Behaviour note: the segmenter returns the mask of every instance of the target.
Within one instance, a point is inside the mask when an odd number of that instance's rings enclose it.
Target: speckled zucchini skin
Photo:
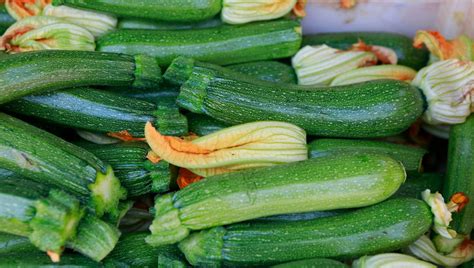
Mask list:
[[[161,72],[158,65],[154,59],[141,56],[134,56],[88,51],[69,51],[50,50],[42,51],[18,53],[0,57],[0,105],[27,95],[36,94],[48,91],[84,86],[127,86],[146,87],[161,80]]]
[[[4,33],[5,30],[15,22],[15,19],[10,16],[6,10],[5,6],[4,4],[0,4],[0,35]]]
[[[244,223],[210,229],[195,233],[178,245],[192,265],[219,267],[224,266],[262,266],[295,260],[310,258],[353,258],[369,254],[394,251],[403,248],[417,239],[430,228],[432,221],[432,215],[427,205],[422,200],[406,198],[408,199],[392,199],[373,206],[336,216],[312,220],[292,222],[264,222]]]
[[[272,268],[348,268],[349,266],[345,264],[335,260],[329,259],[320,258],[316,258],[314,259],[308,259],[290,262],[272,266]]]
[[[58,263],[53,263],[49,257],[45,253],[41,252],[30,252],[26,253],[18,253],[6,255],[0,257],[0,266],[5,268],[10,267],[18,267],[53,268],[64,268],[68,267],[81,268],[103,268],[103,265],[88,258],[78,254],[65,254],[61,256],[61,261]]]
[[[358,138],[381,137],[395,135],[405,130],[420,117],[424,109],[424,102],[421,94],[418,89],[404,82],[392,80],[378,80],[342,86],[328,87],[279,84],[257,80],[214,65],[195,63],[191,60],[179,58],[168,69],[164,76],[167,79],[174,80],[178,83],[185,81],[178,97],[178,104],[191,112],[205,114],[228,124],[237,124],[265,120],[272,120],[292,123],[304,128],[309,135],[336,137]]]
[[[293,68],[289,65],[276,61],[259,61],[255,62],[244,63],[227,66],[229,69],[248,75],[252,76],[261,80],[266,81],[281,83],[285,83],[296,84],[297,80],[295,72]]]
[[[205,20],[211,18],[221,11],[221,0],[162,0],[158,1],[154,0],[86,0],[54,0],[53,5],[59,5],[63,4],[68,6],[89,9],[113,14],[120,17],[144,18],[162,21],[175,21],[188,22]]]
[[[157,59],[160,64],[169,65],[177,56],[185,56],[208,62],[225,65],[230,64],[289,57],[295,54],[300,47],[302,37],[300,23],[290,20],[277,20],[279,21],[261,22],[236,26],[226,25],[205,29],[198,29],[174,31],[160,30],[120,30],[108,33],[97,40],[97,50],[107,52],[123,53],[133,55],[144,53]]]
[[[303,40],[303,45],[320,45],[325,44],[331,47],[339,49],[349,49],[352,45],[357,43],[360,40],[369,45],[374,45],[387,47],[392,49],[396,52],[398,59],[398,64],[407,66],[418,70],[426,66],[429,58],[429,52],[425,49],[417,49],[412,46],[413,40],[406,36],[394,33],[382,32],[343,32],[339,33],[325,33],[305,36]]]
[[[447,172],[443,190],[443,196],[447,199],[457,192],[462,192],[466,194],[470,200],[474,200],[474,116],[469,116],[465,123],[453,126],[450,133],[449,140],[448,155]],[[453,220],[450,225],[458,232],[465,234],[470,234],[474,225],[474,203],[470,201],[460,213],[453,213]]]
[[[122,29],[139,29],[162,30],[173,30],[195,29],[210,28],[222,25],[223,23],[219,16],[210,19],[205,21],[195,23],[171,22],[159,21],[143,19],[130,18],[126,18],[120,19],[118,23],[117,28]]]

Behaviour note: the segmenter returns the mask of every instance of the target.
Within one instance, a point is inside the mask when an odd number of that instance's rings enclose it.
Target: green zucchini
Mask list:
[[[319,258],[314,258],[316,259],[309,259],[290,262],[272,266],[272,268],[348,268],[349,266],[345,264],[335,260]]]
[[[99,216],[105,213],[117,214],[119,201],[126,197],[126,191],[121,187],[120,182],[114,175],[113,170],[90,152],[67,142],[51,134],[5,114],[0,113],[0,168],[7,169],[16,173],[30,180],[64,190],[76,196]]]
[[[146,243],[145,239],[148,233],[142,232],[132,233],[122,236],[117,245],[104,261],[105,266],[108,267],[109,263],[113,267],[157,267],[159,256],[173,256],[182,257],[182,254],[179,250],[176,245],[167,245],[159,247],[153,247]]]
[[[179,243],[179,247],[192,265],[205,266],[248,266],[253,265],[264,266],[284,262],[309,258],[350,258],[382,252],[388,252],[403,248],[417,239],[430,228],[432,221],[432,216],[428,207],[422,200],[408,198],[406,199],[391,199],[376,205],[336,216],[305,221],[289,222],[269,222],[245,223],[213,228],[196,233]]]
[[[133,18],[124,18],[119,20],[117,27],[120,29],[138,29],[161,30],[174,30],[195,29],[210,28],[223,25],[223,23],[219,17],[215,17],[205,21],[200,22],[188,23],[171,22],[150,20]]]
[[[259,61],[255,62],[244,63],[227,66],[230,69],[247,75],[252,76],[261,80],[273,82],[284,83],[296,84],[297,80],[295,72],[291,66],[277,61]]]
[[[405,171],[402,165],[388,156],[380,155],[369,155],[348,154],[341,156],[331,156],[286,164],[212,176],[192,184],[177,192],[164,195],[155,200],[155,218],[150,228],[152,235],[147,238],[147,242],[153,245],[158,245],[178,242],[188,236],[191,230],[196,230],[273,215],[333,209],[361,207],[377,203],[390,197],[399,187],[405,179]]]
[[[10,16],[5,7],[5,5],[0,4],[0,35],[2,35],[6,29],[8,29],[14,22],[15,24],[15,19]]]
[[[133,98],[145,101],[152,103],[157,103],[163,101],[161,100],[175,103],[180,90],[175,86],[161,84],[154,87],[156,88],[150,89],[141,90],[126,88],[114,89],[112,92],[126,97]]]
[[[151,193],[162,193],[170,190],[170,184],[176,172],[172,172],[172,166],[165,161],[161,161],[155,164],[147,159],[147,154],[151,149],[144,143],[131,142],[106,145],[100,145],[89,143],[79,143],[78,145],[86,149],[105,162],[111,165],[114,171],[116,176],[120,181],[122,186],[127,189],[129,197],[135,197]]]
[[[378,80],[355,84],[331,87],[303,86],[257,81],[249,76],[241,75],[216,65],[201,63],[185,58],[177,58],[164,75],[167,80],[177,84],[183,83],[178,98],[178,104],[183,108],[195,113],[205,114],[229,124],[236,124],[264,120],[271,120],[289,122],[302,127],[310,135],[341,137],[356,137],[360,138],[389,136],[397,134],[405,130],[416,120],[420,117],[423,111],[423,98],[418,89],[400,81],[390,80]]]
[[[222,65],[237,63],[282,58],[294,55],[299,49],[302,37],[300,23],[292,20],[280,20],[236,26],[225,25],[206,29],[197,29],[173,31],[163,30],[119,30],[106,34],[97,40],[97,51],[123,53],[133,55],[144,53],[157,59],[160,64],[169,65],[177,56],[185,56]]]
[[[0,233],[0,256],[2,256],[9,254],[26,253],[31,253],[38,250],[30,241],[28,238],[7,233]],[[2,258],[0,257],[0,261]]]
[[[360,40],[369,45],[374,45],[386,47],[394,50],[398,58],[398,64],[407,66],[418,70],[426,66],[429,59],[429,52],[425,49],[417,49],[412,46],[413,40],[406,36],[394,33],[384,32],[343,32],[339,33],[326,33],[304,36],[303,41],[303,45],[312,45],[312,46],[325,44],[331,47],[345,50],[351,48],[353,44],[357,44]]]
[[[466,194],[470,201],[462,211],[458,213],[453,213],[453,220],[450,225],[453,229],[462,234],[470,234],[473,228],[474,222],[474,141],[474,116],[469,116],[465,123],[452,126],[449,138],[447,172],[442,194],[447,200],[454,194],[458,192],[462,192]]]
[[[50,122],[70,127],[97,132],[108,133],[120,132],[125,130],[133,136],[140,137],[144,137],[144,126],[149,121],[154,122],[160,131],[169,135],[184,135],[188,132],[186,118],[180,114],[178,108],[170,109],[162,109],[151,103],[122,96],[110,92],[98,90],[90,88],[75,88],[47,93],[40,95],[27,96],[12,102],[5,105],[5,109],[14,113],[44,119]]]
[[[86,1],[80,0],[53,0],[53,5],[64,5],[74,7],[94,10],[113,14],[123,18],[143,18],[164,21],[187,22],[200,21],[212,18],[220,12],[221,8],[221,0],[199,0],[195,1],[183,0],[168,0],[164,1],[144,0],[125,1],[123,0],[90,0]]]
[[[429,189],[433,192],[441,192],[443,184],[444,179],[444,175],[440,173],[423,173],[419,174],[411,173],[407,178],[404,184],[402,184],[398,191],[394,195],[394,197],[404,197],[421,198],[421,194],[424,190]]]
[[[213,118],[206,115],[200,114],[190,113],[186,115],[188,121],[189,131],[199,136],[205,136],[215,132],[221,130],[230,126],[230,125],[219,121]]]
[[[275,221],[280,222],[287,221],[285,222],[300,221],[311,220],[319,218],[328,217],[342,214],[347,212],[351,210],[349,209],[338,209],[340,210],[320,211],[314,211],[302,213],[294,213],[288,214],[276,215],[260,218],[254,220],[252,220],[257,222],[262,221]]]
[[[10,268],[14,267],[19,268],[57,268],[61,267],[68,268],[74,267],[75,268],[95,268],[104,267],[100,264],[86,257],[76,254],[66,254],[61,257],[61,261],[58,263],[53,263],[47,255],[34,252],[28,252],[27,254],[25,253],[21,254],[17,253],[6,255],[0,255],[0,268]]]
[[[416,172],[420,171],[423,157],[427,152],[426,150],[416,147],[379,141],[360,140],[338,139],[318,139],[309,144],[309,158],[315,158],[327,155],[333,153],[338,154],[342,154],[349,152],[377,153],[386,154],[395,159],[401,162],[407,171],[407,172],[412,171]]]
[[[161,71],[155,59],[140,55],[135,57],[125,55],[87,51],[67,51],[50,50],[20,53],[0,57],[0,101],[0,105],[27,95],[74,87],[87,86],[131,86],[139,88],[145,88],[154,87],[161,79]]]

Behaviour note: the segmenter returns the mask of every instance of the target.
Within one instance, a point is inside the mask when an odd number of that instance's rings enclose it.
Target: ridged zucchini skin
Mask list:
[[[463,234],[470,234],[473,228],[474,222],[474,205],[472,201],[474,198],[474,116],[469,116],[465,123],[452,126],[449,138],[447,172],[443,189],[443,195],[445,199],[449,199],[454,194],[458,192],[462,192],[466,194],[470,201],[463,209],[460,213],[453,213],[453,220],[450,225],[456,231]]]
[[[427,189],[430,189],[432,193],[437,192],[441,192],[443,187],[444,174],[440,173],[425,173],[417,174],[413,173],[408,176],[406,181],[401,186],[397,192],[395,193],[393,197],[402,197],[421,198],[421,192]]]
[[[104,261],[105,267],[157,267],[158,261],[160,255],[168,255],[183,258],[183,262],[186,263],[181,252],[179,250],[176,245],[167,245],[159,247],[153,247],[146,243],[145,239],[148,234],[149,233],[143,232],[124,234],[119,241],[117,245]]]
[[[43,92],[82,86],[133,86],[139,88],[147,88],[161,81],[161,71],[155,59],[140,55],[135,57],[127,55],[89,51],[70,51],[49,50],[45,51],[27,52],[0,57],[0,101],[0,105],[27,95],[43,93]]]
[[[0,255],[0,267],[5,268],[10,268],[14,267],[19,268],[57,268],[62,267],[69,268],[73,267],[76,268],[95,268],[104,267],[100,264],[86,257],[82,256],[78,254],[65,254],[61,256],[61,261],[58,263],[53,263],[49,257],[45,253],[29,252],[24,254],[19,253]]]
[[[131,18],[124,18],[119,20],[117,27],[119,29],[138,29],[161,30],[174,30],[195,29],[210,28],[223,25],[223,23],[219,16],[205,21],[189,23],[171,22],[141,19]]]
[[[179,113],[178,109],[171,109],[164,111],[160,111],[157,106],[151,103],[122,96],[106,91],[89,88],[74,88],[37,95],[27,96],[21,99],[8,103],[4,106],[6,110],[14,113],[44,119],[50,122],[74,128],[96,132],[111,133],[127,130],[133,136],[140,137],[144,137],[144,126],[149,121],[154,122],[160,131],[166,135],[185,135],[188,131],[186,118]]]
[[[170,190],[170,185],[172,177],[170,164],[165,161],[161,161],[155,164],[148,160],[146,156],[151,149],[145,143],[131,142],[106,145],[102,145],[80,142],[78,145],[89,151],[102,160],[111,165],[114,170],[115,174],[119,179],[128,192],[128,197],[136,197],[154,192],[160,193],[165,192]]]
[[[342,154],[348,152],[377,153],[386,154],[402,163],[407,172],[412,171],[416,172],[420,171],[423,157],[427,152],[426,150],[416,147],[379,141],[361,140],[339,139],[317,139],[309,144],[309,158],[315,158],[331,154]]]
[[[157,59],[160,64],[169,65],[177,56],[185,56],[204,61],[223,65],[288,57],[294,55],[298,50],[302,41],[300,23],[290,20],[277,20],[279,21],[262,22],[236,26],[225,25],[206,29],[196,29],[175,31],[159,30],[119,30],[106,34],[97,40],[97,50],[105,52],[111,52],[135,55],[144,53]]]
[[[123,18],[143,18],[164,21],[186,22],[199,21],[210,19],[220,12],[221,8],[221,0],[168,0],[164,1],[148,0],[136,0],[132,1],[124,0],[54,0],[53,5],[63,5],[94,10],[113,14]]]
[[[6,29],[12,25],[15,21],[15,19],[10,16],[7,11],[4,4],[0,4],[0,35],[2,35]]]
[[[349,266],[336,260],[319,258],[314,258],[316,259],[309,259],[290,262],[276,265],[272,266],[272,268],[349,268]]]
[[[295,72],[293,68],[289,65],[276,61],[258,61],[254,62],[244,63],[227,66],[230,69],[247,75],[252,76],[261,80],[280,83],[285,83],[296,84],[297,80]]]
[[[396,52],[398,59],[398,64],[407,66],[418,70],[426,66],[429,58],[429,52],[425,49],[418,49],[413,47],[413,40],[406,36],[400,34],[387,32],[342,32],[338,33],[324,33],[304,36],[303,41],[303,45],[312,45],[312,46],[325,44],[331,47],[345,50],[351,48],[352,45],[362,41],[369,45],[374,45],[387,47],[392,49]]]
[[[152,235],[146,240],[153,245],[157,245],[178,242],[187,236],[191,230],[198,230],[273,215],[313,211],[319,211],[368,206],[383,201],[396,192],[406,176],[403,166],[398,162],[387,156],[381,155],[369,155],[347,154],[343,156],[331,156],[286,164],[212,176],[192,184],[177,192],[164,195],[155,200],[155,220],[150,228]]]
[[[181,107],[195,113],[205,114],[228,124],[238,124],[263,120],[269,120],[289,122],[300,126],[310,135],[353,138],[364,138],[389,136],[397,134],[405,130],[416,120],[420,117],[424,109],[424,101],[418,89],[404,82],[392,80],[379,80],[334,87],[302,86],[261,81],[229,71],[225,68],[209,64],[198,63],[193,60],[184,58],[177,58],[165,73],[164,78],[179,84],[184,81],[177,101]]]
[[[259,266],[309,258],[352,258],[382,252],[388,252],[400,249],[408,245],[417,239],[430,228],[432,221],[432,215],[427,205],[422,200],[406,198],[408,199],[393,199],[348,213],[331,217],[305,221],[272,223],[244,223],[221,227],[217,227],[196,233],[179,243],[179,247],[192,265],[213,266]]]
[[[109,212],[114,213],[117,209],[119,199],[125,198],[127,192],[120,185],[120,183],[108,166],[93,154],[79,147],[65,141],[51,134],[8,115],[0,113],[0,168],[10,170],[27,179],[66,191],[76,196],[99,216]]]

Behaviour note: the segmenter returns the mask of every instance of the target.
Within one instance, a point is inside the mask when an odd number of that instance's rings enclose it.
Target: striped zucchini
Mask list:
[[[248,170],[212,176],[192,184],[177,192],[164,195],[155,200],[155,219],[150,229],[153,234],[146,239],[152,245],[170,244],[177,242],[188,236],[191,230],[196,230],[273,215],[321,210],[328,210],[366,206],[377,203],[388,198],[398,189],[405,179],[405,171],[402,165],[388,156],[378,155],[369,155],[347,154],[343,156],[331,156],[269,167]]]
[[[309,259],[290,262],[272,266],[272,268],[348,268],[349,266],[345,264],[335,260],[319,258],[314,258],[316,259]]]
[[[28,96],[5,105],[6,110],[19,114],[44,119],[50,122],[70,127],[97,132],[108,133],[113,133],[122,131],[126,131],[133,136],[143,137],[145,124],[149,121],[153,122],[159,130],[167,135],[184,135],[188,132],[186,118],[180,114],[178,108],[170,109],[166,109],[151,103],[121,96],[117,94],[90,88],[76,88],[38,95]]]
[[[79,143],[78,145],[86,149],[105,162],[111,165],[114,171],[116,176],[120,181],[122,186],[127,189],[129,197],[135,197],[151,193],[160,193],[169,191],[171,182],[176,172],[167,162],[161,161],[155,164],[147,159],[147,155],[150,149],[145,143],[123,143],[107,145],[100,145],[89,143]]]
[[[157,59],[160,64],[169,65],[177,56],[185,56],[222,65],[254,61],[290,57],[298,51],[301,41],[301,28],[299,23],[291,20],[279,20],[277,21],[265,22],[236,26],[225,25],[206,29],[196,29],[175,31],[161,30],[119,30],[105,35],[97,40],[97,51],[123,53],[133,55],[144,53]]]
[[[422,200],[408,198],[406,199],[391,199],[376,205],[336,216],[305,221],[289,222],[268,222],[244,223],[210,229],[195,233],[179,243],[179,247],[192,265],[217,267],[222,266],[267,266],[272,264],[308,258],[348,258],[383,252],[388,252],[403,248],[417,239],[430,228],[432,221],[432,216],[428,207]]]
[[[177,58],[164,74],[165,79],[176,84],[182,84],[178,102],[181,107],[195,113],[205,114],[229,124],[238,124],[247,122],[267,120],[290,122],[304,128],[309,135],[340,137],[356,137],[360,138],[389,136],[400,133],[409,127],[423,113],[423,97],[417,89],[404,82],[392,80],[378,80],[355,84],[332,87],[302,86],[258,81],[248,76],[237,74],[221,67],[210,64],[201,63],[185,58]]]
[[[450,225],[453,229],[462,234],[470,234],[473,228],[474,222],[474,206],[473,202],[474,198],[474,116],[470,116],[465,123],[452,126],[449,139],[447,173],[443,189],[443,196],[447,199],[457,192],[464,192],[470,201],[460,213],[453,213],[453,220]]]
[[[64,190],[78,197],[99,216],[105,213],[116,214],[119,200],[125,198],[127,192],[121,186],[119,180],[115,177],[112,169],[88,151],[67,142],[51,134],[5,114],[0,114],[0,168],[10,170],[30,180]]]
[[[206,21],[189,23],[177,22],[170,22],[151,20],[132,18],[124,18],[119,20],[117,27],[120,29],[138,29],[161,30],[174,30],[195,29],[210,28],[223,25],[223,23],[219,17],[215,17]]]
[[[145,88],[154,87],[161,79],[161,71],[155,59],[140,55],[135,57],[125,55],[87,51],[63,51],[50,50],[20,53],[0,57],[0,100],[1,104],[29,95],[49,91],[82,86],[131,86],[139,88]]]
[[[413,45],[413,40],[406,36],[394,33],[382,32],[342,32],[340,33],[325,33],[305,36],[303,40],[303,45],[312,45],[312,46],[325,44],[331,47],[344,50],[351,48],[355,44],[361,41],[368,45],[374,45],[389,48],[395,51],[398,59],[398,64],[407,66],[418,70],[427,65],[429,54],[426,49],[416,49]]]
[[[65,5],[73,7],[88,9],[114,14],[119,17],[128,18],[143,18],[161,21],[165,21],[188,22],[205,20],[213,17],[221,11],[221,0],[199,0],[195,1],[183,0],[168,0],[164,1],[146,0],[136,0],[132,1],[116,0],[54,0],[53,5]]]
[[[319,139],[309,143],[309,157],[314,158],[321,157],[330,154],[343,154],[347,152],[377,153],[386,154],[401,162],[407,171],[412,171],[416,172],[420,171],[423,157],[428,152],[425,150],[420,148],[386,142],[378,141],[360,140],[338,139]]]

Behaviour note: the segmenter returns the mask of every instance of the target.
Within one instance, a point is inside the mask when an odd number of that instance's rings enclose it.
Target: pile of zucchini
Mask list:
[[[158,1],[80,0],[0,1],[0,44],[0,267],[361,267],[473,267],[474,242],[471,238],[474,218],[474,154],[474,116],[470,116],[474,78],[474,41],[464,36],[449,42],[434,32],[420,32],[415,39],[393,33],[349,32],[302,36],[301,21],[305,1],[178,0]],[[423,129],[450,129],[448,142],[426,132]]]

